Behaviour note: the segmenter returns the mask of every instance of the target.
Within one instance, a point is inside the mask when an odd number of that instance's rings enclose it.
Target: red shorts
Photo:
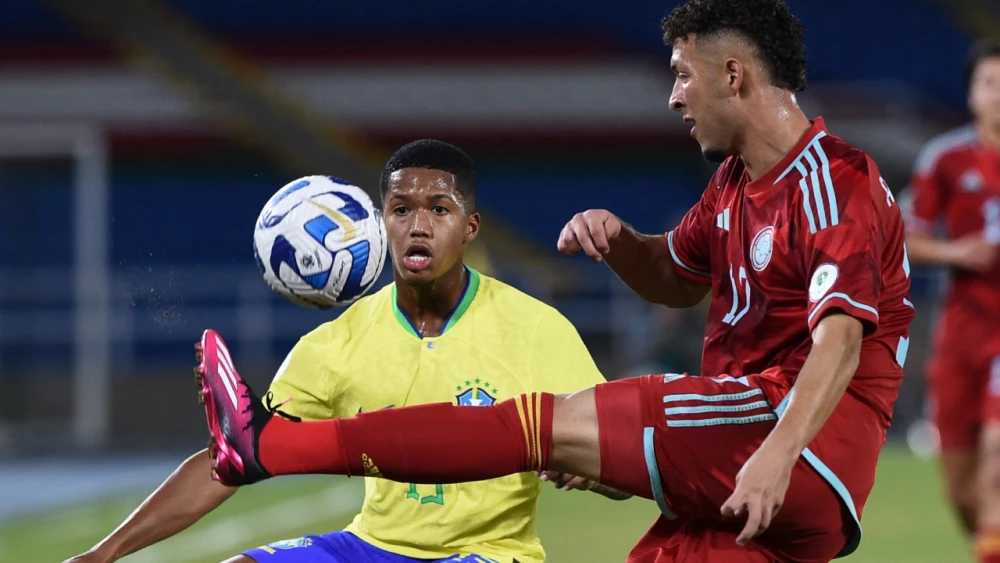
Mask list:
[[[934,355],[928,366],[928,389],[933,421],[938,429],[942,451],[969,451],[978,449],[981,428],[986,421],[1000,421],[1000,355],[966,354],[954,351]]]
[[[724,519],[719,510],[735,488],[735,477],[751,454],[757,449],[776,424],[777,416],[757,376],[712,378],[675,375],[655,375],[598,385],[595,392],[601,439],[601,480],[605,484],[655,499],[663,515],[629,555],[628,563],[701,562],[762,562],[766,561],[825,562],[855,549],[859,540],[857,520],[833,487],[843,484],[834,476],[835,484],[826,480],[805,453],[794,468],[784,504],[767,531],[745,547],[736,547],[735,539],[745,522]]]

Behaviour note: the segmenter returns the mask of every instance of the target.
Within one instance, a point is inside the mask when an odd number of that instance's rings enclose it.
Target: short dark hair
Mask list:
[[[1000,38],[987,38],[976,42],[970,50],[967,56],[964,76],[966,81],[966,86],[971,86],[973,77],[979,65],[983,62],[988,59],[1000,57]]]
[[[474,161],[461,149],[449,143],[432,139],[423,139],[410,142],[398,149],[388,160],[382,172],[380,183],[380,190],[383,204],[389,187],[390,176],[395,172],[406,168],[422,168],[447,172],[454,175],[457,189],[465,201],[465,211],[472,212],[475,208],[476,175]]]
[[[796,92],[804,90],[806,85],[806,50],[803,41],[804,27],[792,13],[787,4],[781,0],[691,0],[674,9],[661,23],[665,44],[671,46],[679,39],[684,39],[692,35],[711,36],[730,32],[740,34],[752,42],[770,74],[773,85]]]

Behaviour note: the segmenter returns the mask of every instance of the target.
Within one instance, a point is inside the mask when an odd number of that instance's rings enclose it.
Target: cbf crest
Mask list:
[[[488,382],[478,379],[472,380],[466,380],[463,385],[457,385],[455,390],[459,392],[456,396],[457,406],[489,406],[494,404],[498,395],[497,389]]]

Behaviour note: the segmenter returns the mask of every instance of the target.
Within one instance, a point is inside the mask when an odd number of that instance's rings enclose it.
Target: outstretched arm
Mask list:
[[[186,460],[115,530],[85,554],[72,558],[69,562],[111,562],[173,536],[189,527],[231,497],[239,489],[220,484],[211,478],[211,460],[206,449],[193,455]]]

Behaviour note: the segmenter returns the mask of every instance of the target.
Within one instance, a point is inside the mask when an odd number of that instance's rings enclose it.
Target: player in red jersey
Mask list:
[[[970,107],[975,117],[975,123],[932,140],[920,154],[914,171],[906,216],[908,245],[914,262],[948,266],[952,281],[942,316],[935,331],[935,349],[928,367],[929,392],[942,449],[941,459],[951,500],[966,531],[973,534],[978,520],[992,540],[984,542],[1000,561],[1000,265],[997,261],[997,246],[1000,241],[1000,42],[986,40],[972,48],[967,69]],[[943,226],[945,239],[937,239],[937,226]]]
[[[818,562],[854,552],[860,540],[860,520],[901,379],[913,309],[907,299],[909,280],[901,215],[874,162],[864,153],[828,132],[821,118],[810,121],[797,106],[794,93],[804,88],[805,65],[802,28],[782,0],[692,0],[672,12],[663,25],[665,41],[673,47],[672,66],[677,78],[669,104],[695,125],[691,132],[709,159],[723,162],[698,203],[668,235],[642,236],[607,211],[589,211],[573,218],[562,232],[558,248],[569,255],[582,251],[606,263],[641,297],[672,307],[691,307],[712,293],[701,376],[657,375],[614,382],[572,395],[529,394],[485,408],[467,409],[442,404],[380,411],[345,420],[298,423],[271,416],[237,375],[219,369],[219,342],[211,331],[203,341],[199,374],[211,433],[217,478],[226,483],[250,483],[278,474],[323,473],[375,476],[411,482],[453,482],[545,469],[577,475],[656,501],[663,514],[630,554],[629,562]],[[235,385],[240,401],[226,401],[226,386]]]

